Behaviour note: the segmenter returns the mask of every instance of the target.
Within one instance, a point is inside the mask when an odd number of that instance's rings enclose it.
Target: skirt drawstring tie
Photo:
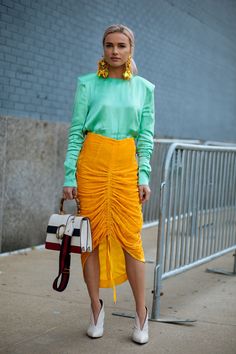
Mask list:
[[[113,275],[112,268],[111,253],[110,255],[111,249],[110,239],[108,235],[107,237],[107,267],[108,279],[110,279],[112,284],[113,292],[113,300],[115,305],[116,303],[117,298],[116,295],[116,289],[114,280]]]

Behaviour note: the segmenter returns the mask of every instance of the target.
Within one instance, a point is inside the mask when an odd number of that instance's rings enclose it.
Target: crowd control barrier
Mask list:
[[[163,165],[169,148],[173,143],[181,143],[198,144],[201,142],[198,140],[176,139],[166,139],[154,138],[154,147],[151,159],[152,172],[151,172],[149,185],[151,190],[151,194],[150,199],[147,203],[144,203],[143,208],[143,213],[144,223],[143,228],[149,228],[158,225],[159,221],[158,219],[160,203],[160,188],[158,188],[161,182]]]
[[[156,320],[160,317],[161,282],[165,279],[190,269],[236,249],[236,147],[225,147],[180,143],[174,143],[169,148],[162,167],[162,175],[160,183],[160,190],[159,209],[157,217],[158,221],[157,249],[154,273],[153,299],[151,319]],[[236,274],[236,258],[235,256],[232,274]]]

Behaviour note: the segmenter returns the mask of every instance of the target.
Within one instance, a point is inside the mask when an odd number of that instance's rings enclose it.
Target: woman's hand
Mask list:
[[[63,198],[66,199],[74,199],[76,197],[77,193],[77,188],[75,187],[63,187]]]
[[[139,197],[141,202],[144,203],[149,200],[151,191],[148,185],[139,185]]]

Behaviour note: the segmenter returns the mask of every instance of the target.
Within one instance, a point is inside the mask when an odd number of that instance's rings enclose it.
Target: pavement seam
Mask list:
[[[198,323],[203,323],[216,325],[225,326],[236,327],[236,324],[229,323],[225,323],[219,322],[211,321],[197,320]]]

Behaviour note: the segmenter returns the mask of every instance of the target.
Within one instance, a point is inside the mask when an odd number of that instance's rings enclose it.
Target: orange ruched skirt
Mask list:
[[[114,302],[116,302],[116,291],[115,286],[124,282],[128,279],[126,271],[124,250],[137,260],[145,262],[144,254],[141,237],[141,231],[143,223],[142,204],[139,199],[138,180],[138,163],[136,159],[136,148],[134,138],[131,137],[120,140],[115,139],[88,131],[78,158],[76,175],[77,181],[77,196],[80,202],[80,214],[90,218],[93,243],[93,250],[99,245],[100,283],[100,288],[113,288]],[[91,253],[83,253],[81,256],[82,267],[84,270],[85,262]]]

